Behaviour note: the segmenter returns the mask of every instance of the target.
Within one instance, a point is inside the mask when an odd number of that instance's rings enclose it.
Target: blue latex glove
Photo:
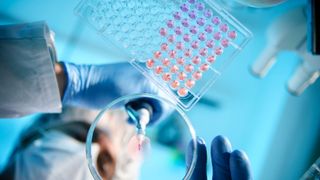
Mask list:
[[[248,180],[252,179],[250,164],[249,160],[245,152],[237,150],[232,151],[231,144],[228,139],[222,136],[217,136],[212,140],[211,147],[211,154],[213,175],[212,178],[214,180]],[[207,178],[206,170],[207,158],[207,152],[205,143],[203,139],[197,137],[197,152],[198,160],[197,158],[196,166],[192,175],[191,180],[206,180]],[[193,148],[192,143],[190,143],[188,149],[186,156],[187,168],[189,168],[192,160],[192,156]]]
[[[101,65],[78,65],[70,63],[62,62],[67,76],[67,86],[64,93],[63,102],[64,105],[70,105],[96,109],[104,108],[107,104],[120,97],[126,95],[142,93],[159,94],[158,88],[133,67],[128,63],[120,63]],[[153,112],[149,123],[152,123],[167,115],[169,111],[167,106],[157,100],[145,98],[143,99],[139,99],[139,101],[148,103],[152,106]]]

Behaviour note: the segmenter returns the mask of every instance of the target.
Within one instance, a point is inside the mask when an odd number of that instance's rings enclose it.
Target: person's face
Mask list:
[[[116,153],[115,153],[113,145],[109,138],[105,135],[100,135],[98,139],[98,143],[100,147],[100,151],[97,158],[97,165],[99,173],[102,177],[105,180],[111,180],[115,173],[116,163]]]

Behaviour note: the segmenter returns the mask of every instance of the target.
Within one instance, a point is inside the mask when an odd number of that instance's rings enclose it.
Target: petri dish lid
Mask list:
[[[97,115],[88,132],[86,143],[86,155],[88,166],[92,175],[95,180],[105,179],[98,166],[97,151],[97,145],[94,141],[97,131],[107,131],[108,137],[113,144],[112,148],[115,156],[116,161],[115,170],[113,174],[118,179],[162,179],[165,177],[176,179],[190,179],[194,169],[197,157],[196,133],[185,113],[177,105],[166,99],[153,94],[137,94],[120,97],[109,104]],[[124,106],[128,102],[139,100],[148,98],[159,101],[175,111],[170,116],[151,125],[146,131],[146,136],[151,139],[152,153],[147,154],[142,154],[142,159],[134,157],[128,151],[129,137],[133,137],[136,133],[134,124],[127,123],[128,116]],[[188,147],[193,149],[191,163],[186,167],[184,156],[187,151]],[[155,172],[157,174],[161,173],[161,176],[155,176]],[[120,147],[116,140],[121,141]],[[125,163],[121,162],[125,158]],[[130,163],[135,165],[130,166]]]

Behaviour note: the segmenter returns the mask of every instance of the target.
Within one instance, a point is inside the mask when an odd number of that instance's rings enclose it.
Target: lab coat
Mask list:
[[[54,61],[56,61],[56,56],[52,34],[44,22],[36,22],[24,24],[0,26],[0,118],[10,118],[19,117],[38,112],[61,112],[62,106],[57,82],[54,70]],[[14,162],[15,166],[15,179],[21,180],[26,179],[30,180],[35,179],[57,179],[61,180],[66,179],[83,180],[92,179],[87,163],[85,153],[85,146],[86,145],[59,131],[52,130],[48,132],[44,132],[41,138],[36,140],[26,148],[18,152],[15,156]],[[115,146],[117,154],[116,169],[114,180],[138,179],[139,174],[140,162],[135,161],[127,154],[126,147],[129,140],[135,133],[135,128],[130,126],[126,121],[128,117],[120,116],[118,112],[117,115],[110,118],[107,124],[112,131],[111,138]],[[87,119],[90,124],[97,114],[93,115],[87,111],[83,113],[78,112],[70,114],[63,114],[63,120],[70,119]],[[99,151],[98,145],[92,145],[93,161],[96,162],[96,158]],[[79,117],[74,117],[76,113]],[[70,116],[68,119],[64,116]]]
[[[62,106],[57,82],[54,70],[54,63],[56,55],[54,47],[53,37],[47,25],[43,22],[32,23],[13,25],[8,25],[0,26],[0,118],[10,118],[19,117],[30,114],[40,112],[60,112]]]
[[[84,180],[92,180],[93,178],[88,168],[86,159],[85,154],[85,148],[84,144],[65,134],[61,132],[51,130],[53,131],[46,132],[44,136],[40,139],[36,140],[30,145],[26,149],[19,151],[15,157],[15,169],[14,174],[15,180]],[[96,144],[91,150],[97,155],[99,149]]]

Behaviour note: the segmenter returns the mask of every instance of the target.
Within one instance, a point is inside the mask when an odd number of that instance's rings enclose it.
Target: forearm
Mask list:
[[[55,63],[54,69],[55,71],[57,81],[60,94],[61,99],[64,95],[65,89],[67,84],[67,80],[66,73],[63,71],[65,71],[63,67],[64,66],[59,63]]]

